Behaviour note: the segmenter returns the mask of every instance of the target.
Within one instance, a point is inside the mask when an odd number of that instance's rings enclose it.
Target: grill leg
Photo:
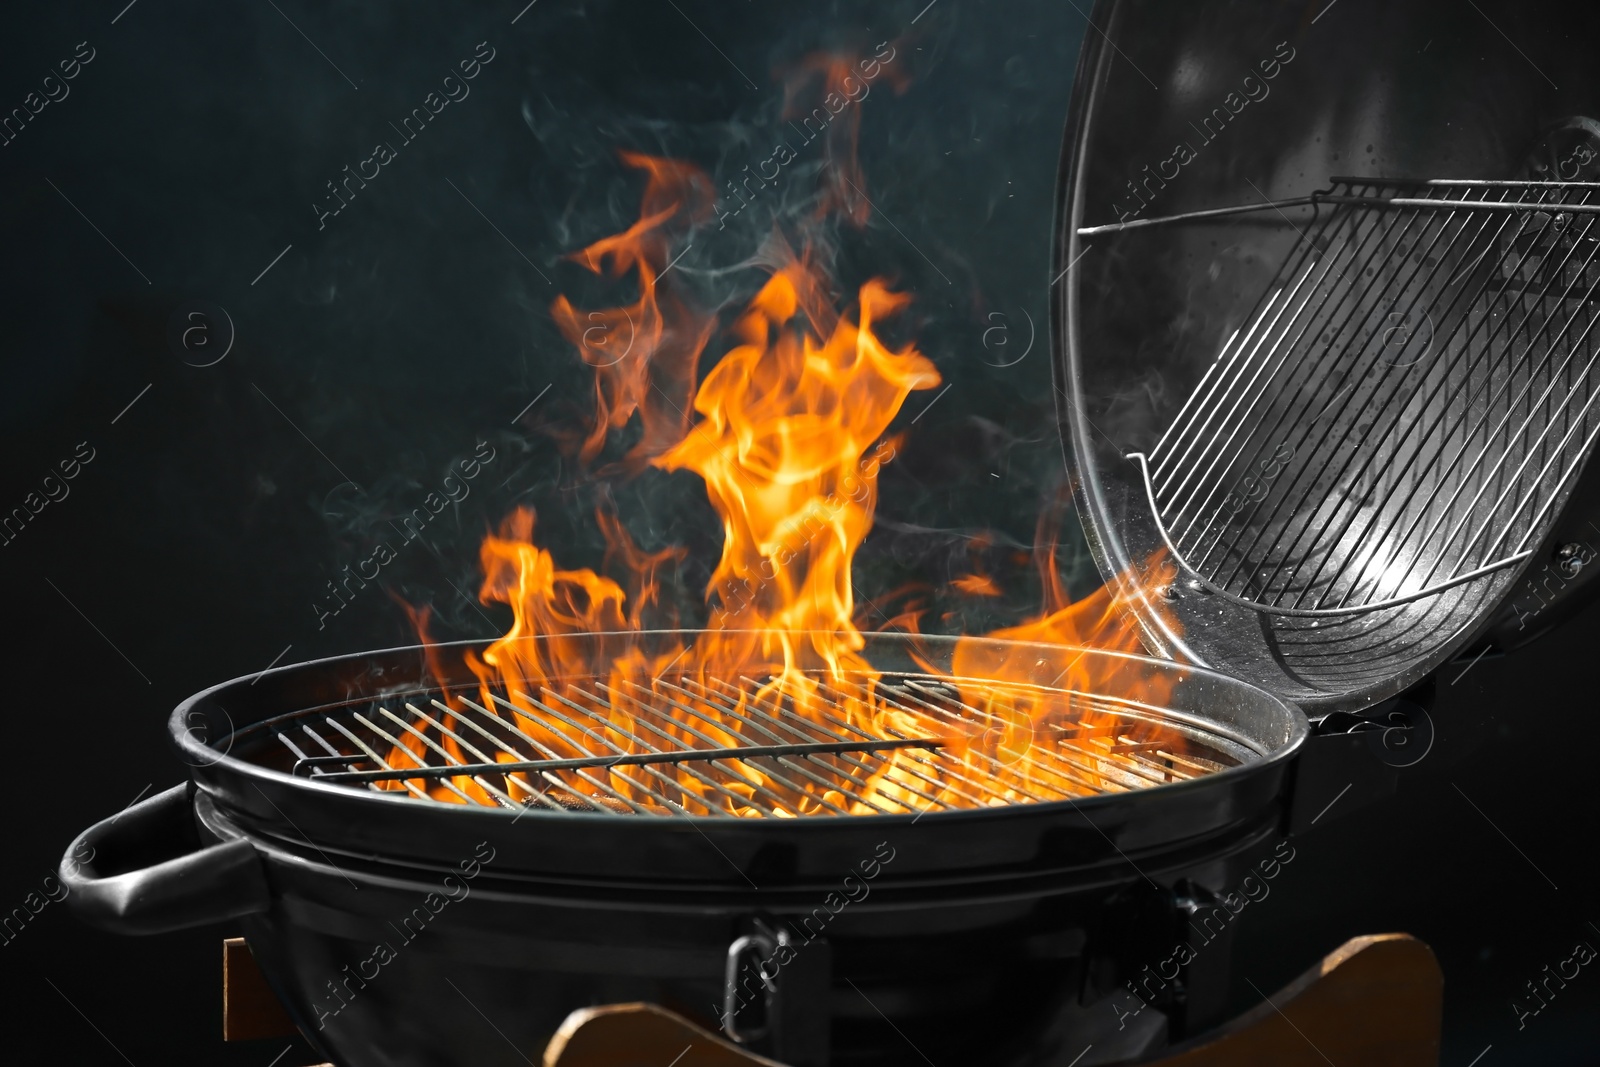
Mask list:
[[[257,965],[244,938],[228,938],[223,944],[223,1039],[228,1042],[279,1037],[298,1037],[298,1030]]]

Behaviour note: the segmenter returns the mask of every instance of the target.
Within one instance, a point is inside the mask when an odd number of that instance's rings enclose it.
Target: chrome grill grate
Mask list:
[[[1254,311],[1229,340],[1153,450],[1128,457],[1141,465],[1148,501],[1169,550],[1212,590],[1271,614],[1338,617],[1407,603],[1496,572],[1528,557],[1555,518],[1555,506],[1600,433],[1600,340],[1594,333],[1600,284],[1600,185],[1576,183],[1336,179],[1334,189],[1300,201],[1333,207],[1310,224]]]
[[[527,693],[446,696],[436,689],[298,712],[266,722],[247,757],[323,783],[377,791],[402,791],[417,799],[617,815],[767,817],[902,814],[1060,800],[1182,781],[1254,759],[1260,754],[1240,741],[1138,701],[1021,684],[967,681],[906,674],[872,679],[811,678],[816,687],[803,715],[789,698],[766,695],[759,680],[654,679],[649,686],[593,680]],[[1037,736],[1020,737],[1013,709],[1043,702],[1072,707],[1082,722],[1039,726]],[[870,731],[852,722],[845,709],[863,706],[870,696],[888,727]],[[978,692],[983,709],[961,697]]]

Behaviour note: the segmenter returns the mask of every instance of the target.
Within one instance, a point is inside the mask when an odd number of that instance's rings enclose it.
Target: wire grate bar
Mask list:
[[[966,727],[969,731],[975,724],[945,709],[938,708],[918,699],[906,688],[879,686],[879,692],[891,705],[909,714],[933,712],[935,716],[946,720],[959,727]],[[968,769],[966,762],[957,760],[952,755],[947,762],[955,764],[962,770],[947,770],[950,776],[980,791],[990,803],[1007,798],[991,785],[977,781],[964,772]],[[1014,782],[1008,784],[1008,790],[1034,802],[1047,802],[1066,798],[1067,794],[1057,791],[1055,796],[1042,795],[1020,784]],[[966,754],[989,765],[991,774],[1004,773],[1005,763],[996,756],[968,746]],[[909,702],[895,698],[908,697]]]
[[[815,795],[819,803],[838,814],[849,815],[848,811],[827,798],[826,790],[835,788],[834,783],[812,771],[802,764],[788,757],[781,756],[774,759],[782,766],[806,779],[814,785],[823,787],[824,793]],[[728,712],[765,736],[769,743],[783,744],[787,743],[781,735],[735,713]],[[638,697],[617,693],[618,698],[629,700],[644,709],[649,706]],[[785,782],[798,793],[808,793],[807,787]],[[596,688],[606,692],[617,692],[605,685],[596,682]],[[672,700],[673,707],[685,708],[680,702]],[[631,683],[632,687],[648,692],[636,683]],[[704,713],[693,711],[699,717]]]
[[[946,773],[945,778],[954,780],[943,783],[901,763],[901,767],[906,773],[927,783],[937,791],[932,795],[900,779],[895,780],[895,786],[912,792],[934,804],[943,804],[938,798],[939,793],[954,789],[972,802],[980,805],[992,802],[995,796],[993,790],[958,773]],[[839,700],[846,701],[859,700],[859,696],[835,684],[819,681],[819,691],[826,692],[831,689]],[[839,718],[837,712],[828,712],[829,718],[851,732],[866,736],[865,732]],[[889,706],[908,713],[912,710],[896,704],[891,699],[884,697]],[[904,737],[900,732],[892,728],[885,728],[884,732],[896,737]],[[970,788],[973,792],[962,792],[955,787],[955,782]],[[879,687],[880,696],[888,691],[886,687]],[[950,758],[946,754],[945,759],[948,764]],[[904,805],[911,811],[911,805]]]
[[[832,731],[810,720],[795,715],[780,698],[768,698],[771,707],[767,714],[784,723],[797,736],[808,736],[802,725],[818,734],[843,739],[852,736],[867,741],[872,735],[851,726],[826,707],[823,712],[829,724],[839,727],[840,732]],[[881,807],[873,795],[877,791],[872,779],[882,773],[883,767],[875,768],[854,754],[840,753],[832,757],[835,765],[828,768],[846,779],[861,791],[852,795],[853,799],[883,813],[889,813],[887,809]],[[941,804],[935,796],[914,787],[903,786],[933,804]],[[731,706],[727,698],[713,698],[724,713],[733,714]],[[748,701],[750,705],[758,704],[761,700],[758,688]],[[880,798],[910,810],[915,810],[894,798]],[[846,770],[836,765],[841,763],[854,767],[854,771]],[[938,783],[931,779],[924,779],[937,788]],[[733,686],[724,682],[725,687],[731,690]],[[812,760],[821,760],[820,755]]]
[[[837,731],[832,731],[807,718],[800,718],[784,706],[781,701],[773,701],[773,706],[767,713],[798,737],[808,736],[808,731],[839,737],[853,736],[863,740],[873,735],[848,724],[832,710],[823,708],[822,715],[830,726],[837,726]],[[876,790],[871,778],[882,772],[882,765],[876,768],[852,753],[837,753],[824,768],[856,786],[862,792],[854,793],[854,799],[883,811],[875,802],[866,799]],[[949,807],[935,794],[914,785],[898,782],[899,786],[940,808]],[[716,694],[709,687],[696,681],[696,687],[723,710],[731,710],[730,698]],[[947,786],[916,769],[906,768],[911,775],[936,791]],[[724,680],[719,687],[737,694],[739,689]],[[892,798],[885,799],[910,811],[910,806]],[[757,704],[761,697],[751,696],[749,704]],[[968,800],[978,803],[975,798],[965,795]],[[823,757],[810,757],[819,762]]]
[[[600,792],[593,794],[588,794],[549,771],[538,771],[539,775],[577,801],[592,810],[615,814],[615,810],[605,804],[600,803],[597,797],[604,796],[615,798],[615,793],[583,770],[576,770],[576,776]],[[478,705],[463,697],[461,703],[483,713],[510,730],[533,750],[542,753],[548,758],[557,758],[554,749],[532,737],[515,724],[515,719],[508,721],[488,708]],[[496,694],[490,694],[490,706],[496,702],[512,711],[514,715],[523,715],[521,711]],[[497,767],[508,767],[512,761],[501,762],[496,760]]]
[[[624,754],[628,751],[614,742],[564,715],[547,700],[539,702],[539,707],[582,732],[617,753]],[[628,777],[620,771],[611,771],[614,776],[641,790],[651,801],[662,804],[686,814],[686,809],[646,784]],[[679,791],[683,799],[689,799],[689,794],[683,784],[675,782],[652,764],[641,764],[639,769],[672,790]],[[626,733],[631,742],[650,752],[660,751],[640,737]],[[563,701],[569,706],[582,712],[581,708],[573,702],[553,693],[546,694]],[[607,723],[613,729],[621,730],[613,724]]]
[[[1041,774],[1064,777],[1077,784],[1087,786],[1090,793],[1100,791],[1099,783],[1110,774],[1120,789],[1137,787],[1148,782],[1160,782],[1160,778],[1134,772],[1126,760],[1118,760],[1108,752],[1096,753],[1061,742],[1054,747],[1032,748],[1021,754],[1018,762],[1027,763]],[[906,687],[943,701],[968,714],[984,714],[964,701],[945,692],[934,693],[926,683],[910,682]],[[1063,749],[1089,757],[1089,762],[1070,759],[1063,753]],[[930,699],[925,705],[935,706]]]
[[[1367,476],[1375,463],[1396,452],[1373,450],[1357,451],[1351,450],[1334,476],[1341,481],[1354,481],[1356,485],[1367,484],[1367,489],[1355,507],[1347,508],[1337,514],[1330,514],[1328,519],[1314,531],[1308,526],[1299,531],[1289,549],[1291,555],[1300,544],[1313,545],[1325,539],[1328,532],[1338,521],[1339,531],[1334,537],[1352,546],[1346,560],[1368,542],[1366,537],[1347,538],[1343,536],[1362,515],[1367,516],[1362,528],[1369,530],[1382,515],[1383,509],[1366,508],[1367,498],[1378,490],[1378,480]],[[1395,444],[1401,454],[1410,453],[1400,470],[1408,472],[1419,457],[1436,462],[1437,449],[1428,447],[1428,435],[1424,435],[1416,449],[1406,448],[1416,427],[1424,423],[1420,416],[1427,411],[1427,407],[1418,409],[1414,403],[1415,395],[1399,387],[1405,374],[1417,361],[1407,362],[1401,376],[1396,381],[1396,387],[1386,391],[1383,404],[1379,411],[1380,419],[1387,418],[1391,425],[1399,421],[1396,416],[1415,410],[1419,417],[1407,425],[1395,427],[1401,432]],[[1305,597],[1319,588],[1318,581],[1331,559],[1331,555],[1320,559],[1291,606],[1300,607]],[[1478,361],[1474,358],[1469,362],[1468,373],[1457,387],[1462,388],[1472,380],[1471,369]],[[1509,290],[1509,283],[1503,278],[1495,299],[1503,298]],[[1516,296],[1516,308],[1524,311],[1524,318],[1530,313],[1524,306],[1522,294]],[[1351,479],[1345,477],[1358,457],[1362,460]],[[1451,406],[1448,401],[1443,405],[1432,405],[1437,416],[1441,407],[1447,412]],[[1390,578],[1391,584],[1399,584],[1404,575]],[[1319,606],[1326,597],[1326,590],[1322,589],[1318,602]],[[1386,377],[1400,362],[1396,361],[1385,373]],[[1473,431],[1469,428],[1464,435],[1470,440]],[[1430,425],[1430,430],[1440,422],[1437,418]],[[1441,382],[1448,380],[1448,373],[1440,377]],[[1430,376],[1433,368],[1429,367],[1424,377]],[[1438,365],[1448,370],[1448,364],[1442,362]],[[1507,314],[1504,321],[1510,323],[1511,315]],[[1489,340],[1493,341],[1495,332],[1491,332]],[[1353,590],[1344,594],[1347,600]],[[1311,534],[1310,540],[1306,541],[1307,533]],[[1459,323],[1466,320],[1457,318],[1459,330]],[[1438,385],[1429,394],[1436,393]],[[1453,302],[1447,313],[1453,309]]]
[[[728,771],[737,781],[765,798],[769,803],[764,805],[756,801],[754,795],[745,798],[724,785],[718,791],[742,804],[753,807],[764,815],[772,815],[786,803],[784,797],[738,767],[727,767]],[[566,717],[552,706],[553,702],[563,703],[583,714],[594,714],[562,695],[547,689],[543,693],[548,699],[541,701],[541,707],[549,708],[554,714],[620,755],[628,754],[627,750]],[[689,748],[659,749],[608,721],[608,727],[624,732],[635,744],[640,744],[650,753],[665,757],[693,751]],[[648,762],[637,765],[657,773],[661,773],[655,762]],[[652,727],[652,732],[660,733],[670,742],[677,741],[663,731]],[[573,690],[592,700],[596,698],[577,689]],[[604,705],[608,713],[615,712],[608,703]],[[696,775],[698,780],[709,781],[704,775]],[[620,771],[610,771],[620,776]]]
[[[1475,410],[1482,401],[1482,412],[1462,436],[1450,458],[1441,468],[1439,476],[1424,493],[1424,480],[1414,479],[1411,487],[1390,516],[1379,536],[1393,541],[1393,546],[1382,564],[1385,570],[1399,562],[1401,549],[1430,512],[1443,515],[1454,513],[1462,488],[1470,485],[1457,465],[1488,420],[1490,412],[1495,409],[1498,394],[1485,397],[1478,391],[1490,387],[1490,379],[1486,376],[1461,403]],[[1445,422],[1464,389],[1458,385],[1441,403],[1435,400],[1439,386],[1435,386],[1423,403],[1434,410],[1421,439],[1428,440]],[[1394,527],[1406,516],[1408,509],[1412,514],[1409,525],[1399,538],[1391,538]],[[1408,459],[1400,474],[1406,475],[1420,454],[1420,450]],[[1443,496],[1447,485],[1453,481],[1456,489],[1448,498]],[[1511,384],[1508,379],[1496,389],[1503,391]],[[1507,413],[1520,402],[1520,396],[1512,401]],[[1368,528],[1378,517],[1376,512],[1367,523]],[[1486,445],[1495,433],[1491,430],[1486,437]],[[1585,234],[1594,223],[1592,219],[1585,227]],[[1541,296],[1549,295],[1548,286]],[[1568,256],[1576,249],[1575,243]],[[1476,467],[1476,461],[1468,471]]]
[[[336,720],[328,718],[324,720],[325,725],[332,727],[351,742],[358,750],[364,753],[381,767],[387,767],[391,765],[369,747],[365,742],[348,731]],[[336,751],[332,745],[325,740],[311,728],[310,723],[305,723],[302,727],[306,733],[316,738],[330,753]],[[427,799],[427,793],[413,783],[408,781],[402,783],[408,792],[420,799]],[[368,787],[375,791],[380,788],[374,784]]]
[[[899,738],[864,742],[840,742],[814,745],[754,746],[718,749],[669,752],[626,753],[616,756],[591,756],[566,759],[474,764],[459,764],[365,771],[327,773],[318,777],[322,781],[378,781],[417,778],[436,778],[445,780],[462,775],[624,766],[754,758],[764,756],[861,751],[876,752],[905,748],[936,749],[944,742],[913,738]]]

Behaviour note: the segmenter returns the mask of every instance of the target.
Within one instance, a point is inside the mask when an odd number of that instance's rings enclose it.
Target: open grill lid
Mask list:
[[[1551,51],[1520,59],[1486,21],[1446,17],[1438,5],[1347,4],[1304,26],[1295,10],[1264,2],[1208,2],[1182,6],[1115,0],[1098,5],[1080,64],[1063,158],[1053,294],[1058,402],[1085,530],[1106,579],[1136,584],[1145,595],[1126,596],[1153,650],[1237,675],[1318,713],[1365,708],[1421,680],[1496,618],[1524,573],[1572,538],[1573,499],[1594,495],[1584,468],[1600,433],[1600,127],[1600,78],[1578,44],[1590,35],[1523,34]],[[1535,2],[1515,16],[1531,28],[1571,14]]]

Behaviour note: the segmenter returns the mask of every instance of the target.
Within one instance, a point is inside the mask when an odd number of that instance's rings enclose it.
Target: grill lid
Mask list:
[[[1258,3],[1263,36],[1248,39],[1218,27],[1244,25],[1235,4],[1224,18],[1202,2],[1173,17],[1165,6],[1123,2],[1100,5],[1108,35],[1086,39],[1066,149],[1055,299],[1060,402],[1089,539],[1107,579],[1133,582],[1147,594],[1127,596],[1155,650],[1236,674],[1318,712],[1361,709],[1418,682],[1496,616],[1521,573],[1562,538],[1562,514],[1600,434],[1600,183],[1600,136],[1600,123],[1573,118],[1542,136],[1528,114],[1600,113],[1600,83],[1585,64],[1556,91],[1518,62],[1483,77],[1476,41],[1430,62],[1427,90],[1405,77],[1407,27],[1434,18],[1430,4],[1386,12],[1381,48],[1365,19],[1332,20],[1303,35],[1283,11]],[[1238,71],[1257,68],[1255,51],[1277,56],[1245,88],[1277,82],[1244,113],[1231,105],[1196,128],[1213,75],[1219,101]],[[1417,180],[1315,177],[1352,158],[1411,173],[1471,176]],[[1351,54],[1373,54],[1373,67],[1353,82],[1342,66]],[[1156,84],[1185,88],[1154,93],[1136,71],[1165,71]],[[1155,144],[1169,160],[1139,170]]]

